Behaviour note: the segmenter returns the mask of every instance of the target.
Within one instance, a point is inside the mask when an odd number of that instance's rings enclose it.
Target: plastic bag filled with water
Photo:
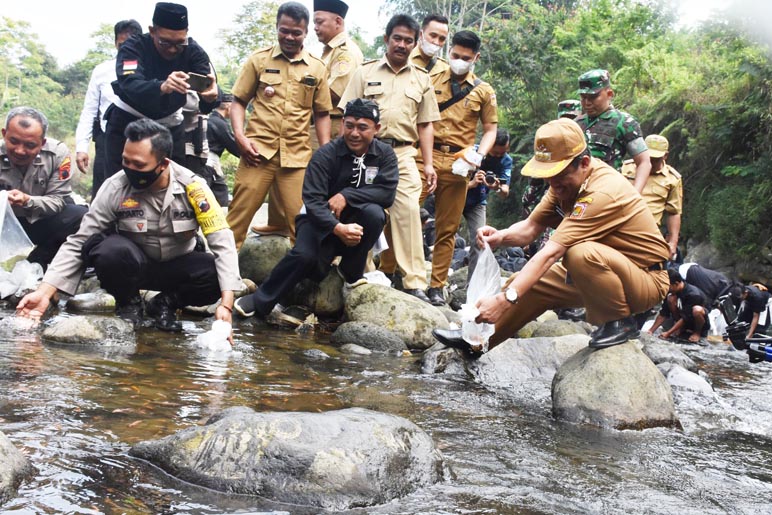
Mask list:
[[[7,192],[6,190],[0,191],[0,267],[6,271],[10,272],[18,261],[25,259],[33,247],[32,243],[13,212],[12,208],[8,201]]]
[[[499,265],[489,245],[486,242],[484,248],[478,258],[477,264],[468,285],[466,303],[461,306],[462,332],[463,339],[485,353],[488,349],[488,340],[495,330],[495,325],[486,323],[475,323],[474,321],[479,314],[479,310],[475,306],[478,300],[484,297],[495,295],[501,291],[501,277]]]

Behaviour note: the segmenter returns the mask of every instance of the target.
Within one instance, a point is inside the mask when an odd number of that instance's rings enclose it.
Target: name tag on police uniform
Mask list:
[[[374,181],[379,172],[379,167],[367,167],[365,170],[365,184],[373,184]]]

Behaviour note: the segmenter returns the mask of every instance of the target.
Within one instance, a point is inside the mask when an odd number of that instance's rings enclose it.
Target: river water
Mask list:
[[[132,443],[157,438],[196,424],[227,407],[241,405],[264,411],[322,411],[359,406],[406,417],[430,433],[450,469],[448,480],[388,504],[350,513],[515,514],[589,513],[772,513],[772,372],[770,364],[749,364],[745,355],[719,346],[686,349],[713,381],[715,397],[682,396],[677,405],[685,430],[613,431],[560,423],[550,416],[549,383],[535,382],[514,391],[493,391],[463,379],[421,374],[420,355],[349,355],[331,347],[325,334],[301,335],[248,322],[235,327],[236,353],[212,356],[194,345],[195,335],[205,330],[210,322],[186,318],[184,335],[169,335],[146,329],[139,333],[137,347],[129,351],[87,352],[42,344],[35,331],[0,340],[0,429],[27,454],[39,472],[21,487],[18,496],[0,508],[1,513],[320,513],[318,509],[281,505],[259,498],[221,494],[183,483],[127,455]]]

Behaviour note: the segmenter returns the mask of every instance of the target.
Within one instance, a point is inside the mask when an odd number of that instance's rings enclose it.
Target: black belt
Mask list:
[[[439,143],[434,143],[433,146],[434,149],[445,153],[456,153],[462,150],[464,148],[458,146],[441,144]]]
[[[394,148],[398,147],[409,146],[411,146],[415,144],[412,142],[400,141],[390,138],[379,138],[380,141]]]
[[[341,114],[331,114],[329,115],[331,119],[342,119],[343,117],[343,115]]]
[[[666,270],[667,268],[667,263],[668,262],[664,261],[662,262],[656,263],[647,267],[647,270],[652,271],[657,271]]]

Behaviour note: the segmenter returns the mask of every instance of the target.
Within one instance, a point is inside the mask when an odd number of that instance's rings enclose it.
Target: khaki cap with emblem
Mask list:
[[[521,172],[523,176],[539,178],[550,178],[562,172],[571,161],[586,149],[586,143],[583,132],[577,123],[567,118],[559,118],[541,126],[536,132],[534,144],[534,157],[526,163]]]
[[[649,154],[651,158],[660,158],[669,152],[669,141],[663,136],[655,134],[650,134],[645,138],[645,142],[649,150]]]

